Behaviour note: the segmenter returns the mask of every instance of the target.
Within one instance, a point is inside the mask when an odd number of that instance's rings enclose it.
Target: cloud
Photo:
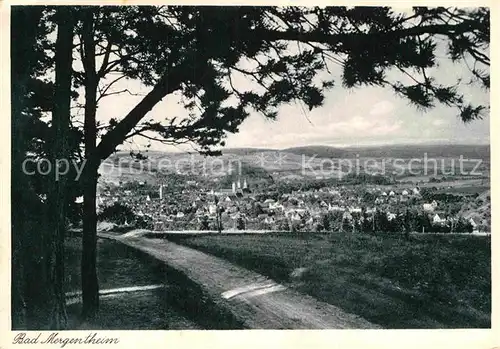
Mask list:
[[[362,117],[357,115],[347,120],[338,122],[330,123],[326,130],[331,136],[347,136],[359,138],[369,136],[386,136],[397,131],[401,128],[402,122],[395,122],[388,118],[370,118]]]
[[[402,128],[403,123],[401,121],[395,122],[390,118],[381,117],[383,118],[363,117],[357,114],[352,117],[338,121],[332,121],[318,125],[313,125],[306,123],[295,122],[294,126],[285,130],[279,128],[277,123],[268,125],[267,129],[261,125],[259,128],[258,121],[249,122],[255,127],[242,132],[240,134],[231,136],[229,144],[232,147],[243,147],[251,144],[255,147],[263,146],[277,148],[284,148],[296,145],[315,144],[329,142],[333,140],[344,140],[348,139],[352,142],[358,142],[365,139],[378,139],[382,141],[399,134]]]
[[[369,113],[369,115],[376,116],[382,115],[386,115],[392,112],[395,108],[394,104],[388,101],[384,100],[383,101],[376,103],[371,109]]]
[[[441,126],[445,124],[446,122],[442,119],[435,119],[437,120],[433,120],[432,123],[433,126]]]

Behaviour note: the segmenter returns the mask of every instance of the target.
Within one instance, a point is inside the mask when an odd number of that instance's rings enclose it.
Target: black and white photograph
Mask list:
[[[13,344],[116,344],[118,340],[105,330],[150,330],[491,329],[492,318],[490,106],[490,7],[440,6],[316,6],[312,3],[294,6],[210,5],[55,5],[47,4],[1,6],[10,19],[10,283],[10,328],[19,333],[9,341]],[[66,336],[69,330],[86,333],[80,338]]]

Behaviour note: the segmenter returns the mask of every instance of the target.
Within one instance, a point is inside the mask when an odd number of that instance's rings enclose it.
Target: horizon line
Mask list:
[[[371,148],[397,146],[485,146],[492,147],[490,142],[448,142],[441,142],[437,141],[437,142],[414,143],[410,142],[392,143],[362,144],[344,144],[340,145],[338,144],[334,145],[328,144],[316,144],[298,145],[281,148],[261,146],[249,146],[227,147],[220,148],[219,150],[223,152],[229,150],[241,150],[239,149],[258,150],[281,151],[294,148],[317,147],[323,147],[342,150],[341,149]],[[153,152],[151,151],[168,153],[197,152],[194,150],[185,150],[179,149],[172,145],[172,149],[167,150],[150,148],[141,150],[138,151]],[[119,152],[132,151],[132,149],[122,149],[116,151]]]

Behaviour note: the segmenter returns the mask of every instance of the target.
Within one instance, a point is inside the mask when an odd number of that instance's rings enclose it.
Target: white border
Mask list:
[[[499,293],[500,259],[498,248],[500,236],[497,235],[498,220],[493,214],[492,221],[492,267],[493,285],[492,300],[493,312],[492,330],[280,330],[204,331],[98,331],[99,336],[120,337],[120,345],[111,345],[116,348],[143,348],[152,347],[189,348],[305,348],[402,348],[408,349],[435,348],[481,348],[488,349],[500,347],[500,338],[493,333],[500,333],[499,310],[500,303],[494,295]],[[1,182],[0,197],[0,279],[4,285],[0,305],[0,348],[10,348],[20,346],[11,344],[16,332],[10,332],[10,225],[10,64],[9,60],[10,36],[10,23],[9,5],[45,4],[78,5],[91,5],[102,4],[113,5],[136,4],[144,5],[166,3],[157,1],[19,1],[0,1],[0,63],[2,84],[0,90],[0,146]],[[500,96],[497,65],[500,40],[498,18],[500,4],[495,1],[389,1],[315,1],[314,5],[388,5],[396,7],[409,7],[417,5],[442,6],[491,6],[491,71],[492,83],[490,92],[492,96]],[[500,127],[498,100],[491,98],[491,166],[492,214],[500,206],[499,195],[500,185],[494,181],[500,177],[500,167],[498,155],[500,148],[500,142],[497,138]],[[253,4],[251,5],[312,5],[310,1],[299,0],[266,2],[261,0],[249,1],[226,1],[217,2],[197,1],[170,2],[167,4],[206,5]],[[65,331],[64,336],[81,336],[91,331]],[[58,348],[59,346],[38,344],[37,347]],[[64,348],[76,347],[68,345]]]

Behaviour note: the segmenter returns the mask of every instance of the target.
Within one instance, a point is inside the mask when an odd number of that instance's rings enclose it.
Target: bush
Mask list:
[[[67,218],[70,223],[75,225],[81,223],[83,216],[83,204],[71,203],[68,208],[66,215]]]
[[[134,221],[136,217],[131,208],[127,206],[120,203],[114,203],[113,205],[105,207],[102,212],[98,216],[98,220],[105,221],[109,221],[118,224],[123,224],[126,222],[130,223]]]
[[[154,224],[152,220],[152,219],[149,218],[144,216],[136,216],[134,219],[133,224],[134,224],[136,228],[143,229],[153,230],[154,228]]]
[[[236,223],[236,229],[239,230],[244,230],[245,228],[245,222],[243,218],[242,217],[238,217]]]
[[[283,219],[278,225],[278,230],[283,231],[290,231],[290,227],[289,223],[287,219]]]
[[[200,230],[209,230],[209,223],[207,215],[203,216],[200,222],[199,229]]]

